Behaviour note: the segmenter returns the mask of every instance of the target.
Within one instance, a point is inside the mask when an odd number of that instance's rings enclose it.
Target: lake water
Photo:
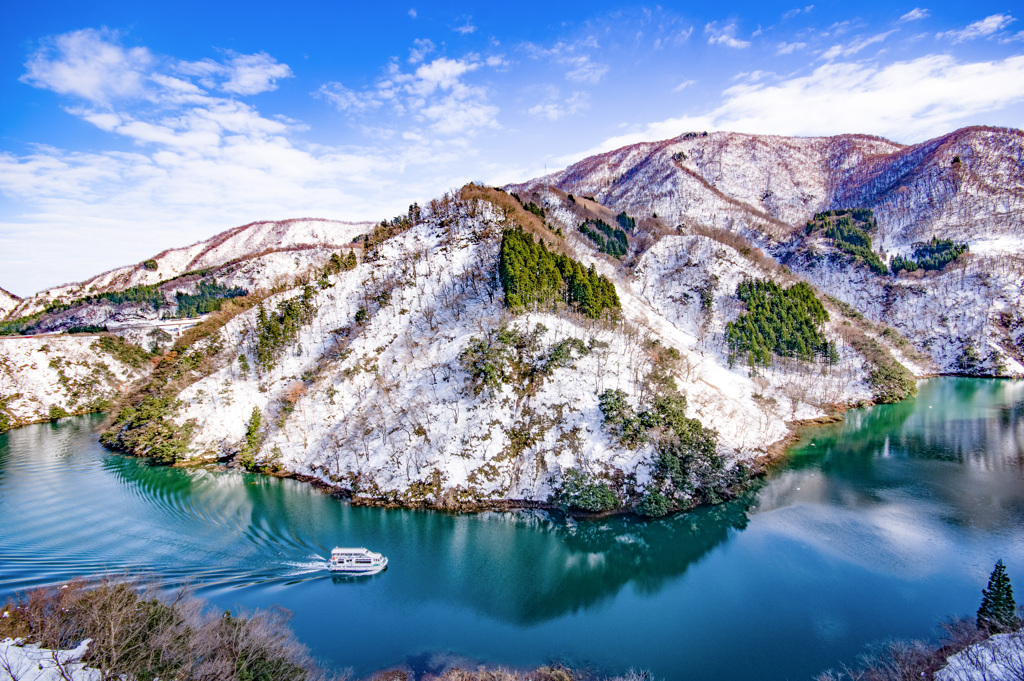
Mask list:
[[[216,606],[257,608],[279,604],[294,612],[293,628],[316,655],[360,675],[400,663],[427,671],[452,658],[529,667],[557,661],[607,674],[641,667],[664,679],[809,679],[824,668],[851,661],[870,644],[889,637],[927,637],[947,615],[973,615],[992,565],[1001,557],[1024,594],[1024,382],[943,378],[922,382],[917,400],[847,413],[845,422],[808,431],[786,465],[740,501],[648,523],[627,516],[586,523],[541,513],[452,516],[437,513],[354,508],[300,483],[237,473],[152,467],[142,461],[108,453],[96,443],[97,417],[26,427],[0,436],[0,598],[30,587],[106,571],[134,570],[166,583],[192,581]],[[344,579],[322,570],[322,560],[335,545],[365,546],[389,556],[389,569],[374,577]]]

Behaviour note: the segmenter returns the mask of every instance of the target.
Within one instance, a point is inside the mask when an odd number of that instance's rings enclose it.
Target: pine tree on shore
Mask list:
[[[1013,597],[1011,583],[1001,558],[995,565],[988,582],[987,588],[983,590],[983,597],[981,605],[977,613],[977,627],[995,633],[1009,631],[1015,628],[1019,623],[1016,613],[1016,605]]]

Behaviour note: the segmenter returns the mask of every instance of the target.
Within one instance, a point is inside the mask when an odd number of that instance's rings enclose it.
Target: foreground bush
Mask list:
[[[92,639],[82,662],[99,671],[102,680],[129,678],[141,681],[310,681],[324,676],[286,624],[290,616],[283,610],[258,611],[236,616],[229,612],[211,613],[205,610],[203,602],[183,589],[166,598],[155,595],[134,582],[105,577],[96,585],[77,580],[63,586],[40,588],[8,601],[0,618],[0,639],[16,637],[54,651],[73,649],[86,639]]]

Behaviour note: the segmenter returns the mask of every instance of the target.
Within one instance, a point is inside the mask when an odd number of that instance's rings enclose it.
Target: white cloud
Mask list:
[[[466,35],[471,34],[475,32],[477,27],[471,23],[471,17],[467,17],[465,23],[459,26],[454,27],[452,30],[462,35]]]
[[[796,51],[806,48],[807,44],[803,42],[795,42],[791,43],[783,42],[778,44],[776,51],[776,55],[789,55]]]
[[[809,5],[803,8],[795,8],[788,11],[783,14],[782,17],[783,20],[787,20],[796,16],[802,13],[807,13],[811,11],[814,7],[814,5]]]
[[[324,99],[333,105],[340,111],[362,111],[382,107],[382,102],[369,95],[352,90],[337,82],[329,82],[322,85],[318,90],[314,92],[314,96]]]
[[[413,46],[409,51],[408,63],[412,64],[416,64],[421,62],[430,54],[435,50],[435,45],[430,39],[414,39]]]
[[[414,8],[410,8],[408,12],[408,16],[413,19],[417,18],[417,12]]]
[[[527,110],[528,115],[552,121],[556,121],[564,117],[574,115],[589,108],[590,97],[587,93],[577,91],[563,101],[559,101],[557,90],[551,90],[546,101],[537,104]]]
[[[694,80],[685,80],[676,86],[671,90],[674,92],[680,92],[697,82]]]
[[[561,159],[565,162],[639,141],[669,138],[690,130],[725,130],[750,133],[815,136],[858,132],[878,135],[903,142],[919,142],[962,126],[984,122],[978,119],[1008,106],[1024,102],[1024,55],[995,61],[961,62],[948,55],[928,55],[913,60],[889,64],[827,63],[809,74],[770,84],[739,84],[724,90],[721,105],[703,113],[651,123],[631,133],[614,137],[585,152]]]
[[[593,35],[573,42],[558,42],[548,49],[532,44],[525,44],[525,49],[532,57],[549,59],[555,63],[569,68],[565,75],[567,79],[572,81],[593,84],[599,83],[609,70],[609,65],[594,60],[588,51],[600,48],[597,39]]]
[[[452,89],[450,94],[421,109],[419,115],[429,121],[434,132],[443,135],[449,135],[472,132],[487,128],[499,128],[496,118],[500,109],[488,103],[486,95],[482,88],[470,87],[461,85]]]
[[[921,20],[929,17],[931,12],[927,9],[919,8],[914,7],[914,9],[901,16],[898,21],[898,23],[903,23],[913,21]]]
[[[392,61],[373,87],[360,91],[350,89],[337,82],[325,83],[313,94],[330,102],[341,111],[357,114],[387,106],[393,116],[411,115],[418,121],[428,124],[430,131],[441,136],[462,135],[485,129],[498,128],[497,117],[500,109],[491,103],[484,87],[466,82],[465,76],[484,67],[494,67],[506,65],[501,58],[480,61],[479,57],[471,55],[461,59],[442,57],[418,64],[413,72],[404,72],[397,61]],[[418,49],[426,49],[421,41],[417,41]],[[423,132],[412,130],[416,134]]]
[[[567,57],[563,63],[569,65],[573,68],[566,73],[566,78],[573,81],[593,84],[597,84],[609,70],[609,65],[593,61],[589,55],[578,55],[571,57]]]
[[[1016,19],[1008,14],[995,14],[970,24],[963,29],[938,33],[936,38],[947,38],[955,44],[966,41],[990,36],[1006,27]]]
[[[280,63],[266,53],[261,52],[250,55],[231,53],[231,58],[226,70],[227,80],[221,85],[221,89],[230,93],[242,95],[251,95],[277,89],[277,79],[292,77],[293,73],[288,65]]]
[[[27,60],[25,73],[20,80],[36,87],[49,89],[61,94],[77,96],[97,104],[108,105],[117,99],[142,97],[146,94],[145,75],[154,60],[152,54],[143,47],[125,48],[117,44],[118,34],[107,30],[83,29],[43,41],[42,46]]]
[[[263,52],[248,55],[226,51],[228,59],[226,63],[216,61],[209,58],[193,62],[179,62],[175,67],[176,71],[182,75],[198,77],[200,85],[207,89],[218,89],[232,94],[245,95],[252,95],[277,89],[277,80],[294,76],[288,65],[277,62],[274,58]]]
[[[854,55],[873,44],[879,43],[883,41],[889,36],[896,32],[896,29],[893,30],[841,44],[834,45],[822,54],[821,58],[825,60],[832,60],[841,56],[846,57]]]
[[[488,102],[486,89],[465,82],[466,76],[483,65],[475,60],[438,59],[405,74],[395,62],[372,92],[355,92],[337,83],[326,84],[317,94],[340,108],[405,107],[423,124],[400,135],[382,128],[373,146],[324,146],[302,141],[303,124],[280,116],[267,116],[232,95],[265,91],[292,71],[267,55],[227,55],[224,61],[181,62],[154,56],[144,48],[124,49],[110,32],[84,31],[48,40],[26,65],[25,81],[76,98],[65,110],[102,131],[133,143],[133,150],[89,153],[39,146],[23,154],[0,152],[0,193],[12,199],[0,214],[0,268],[8,285],[24,293],[149,256],[165,248],[185,244],[247,221],[310,215],[341,219],[378,219],[402,208],[412,198],[425,200],[465,181],[465,167],[476,155],[464,140],[476,130],[496,126],[497,107]]]
[[[708,35],[708,45],[720,44],[729,47],[742,49],[750,46],[751,42],[738,39],[735,36],[737,29],[736,21],[733,21],[719,28],[718,22],[711,22],[705,25],[705,34]]]
[[[409,86],[412,91],[422,96],[428,95],[439,89],[453,89],[463,75],[480,67],[478,62],[441,57],[418,67]]]

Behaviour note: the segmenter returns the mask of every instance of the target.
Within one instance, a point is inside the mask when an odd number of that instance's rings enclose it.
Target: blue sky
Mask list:
[[[588,155],[636,141],[668,138],[690,130],[723,130],[790,135],[869,133],[912,144],[972,123],[1021,127],[1024,113],[1024,10],[1005,2],[898,4],[887,2],[793,4],[772,2],[630,5],[607,2],[403,3],[51,2],[35,6],[6,0],[0,27],[0,286],[20,295],[95,274],[254,220],[310,216],[352,220],[381,219],[472,180],[496,184],[534,177]]]

